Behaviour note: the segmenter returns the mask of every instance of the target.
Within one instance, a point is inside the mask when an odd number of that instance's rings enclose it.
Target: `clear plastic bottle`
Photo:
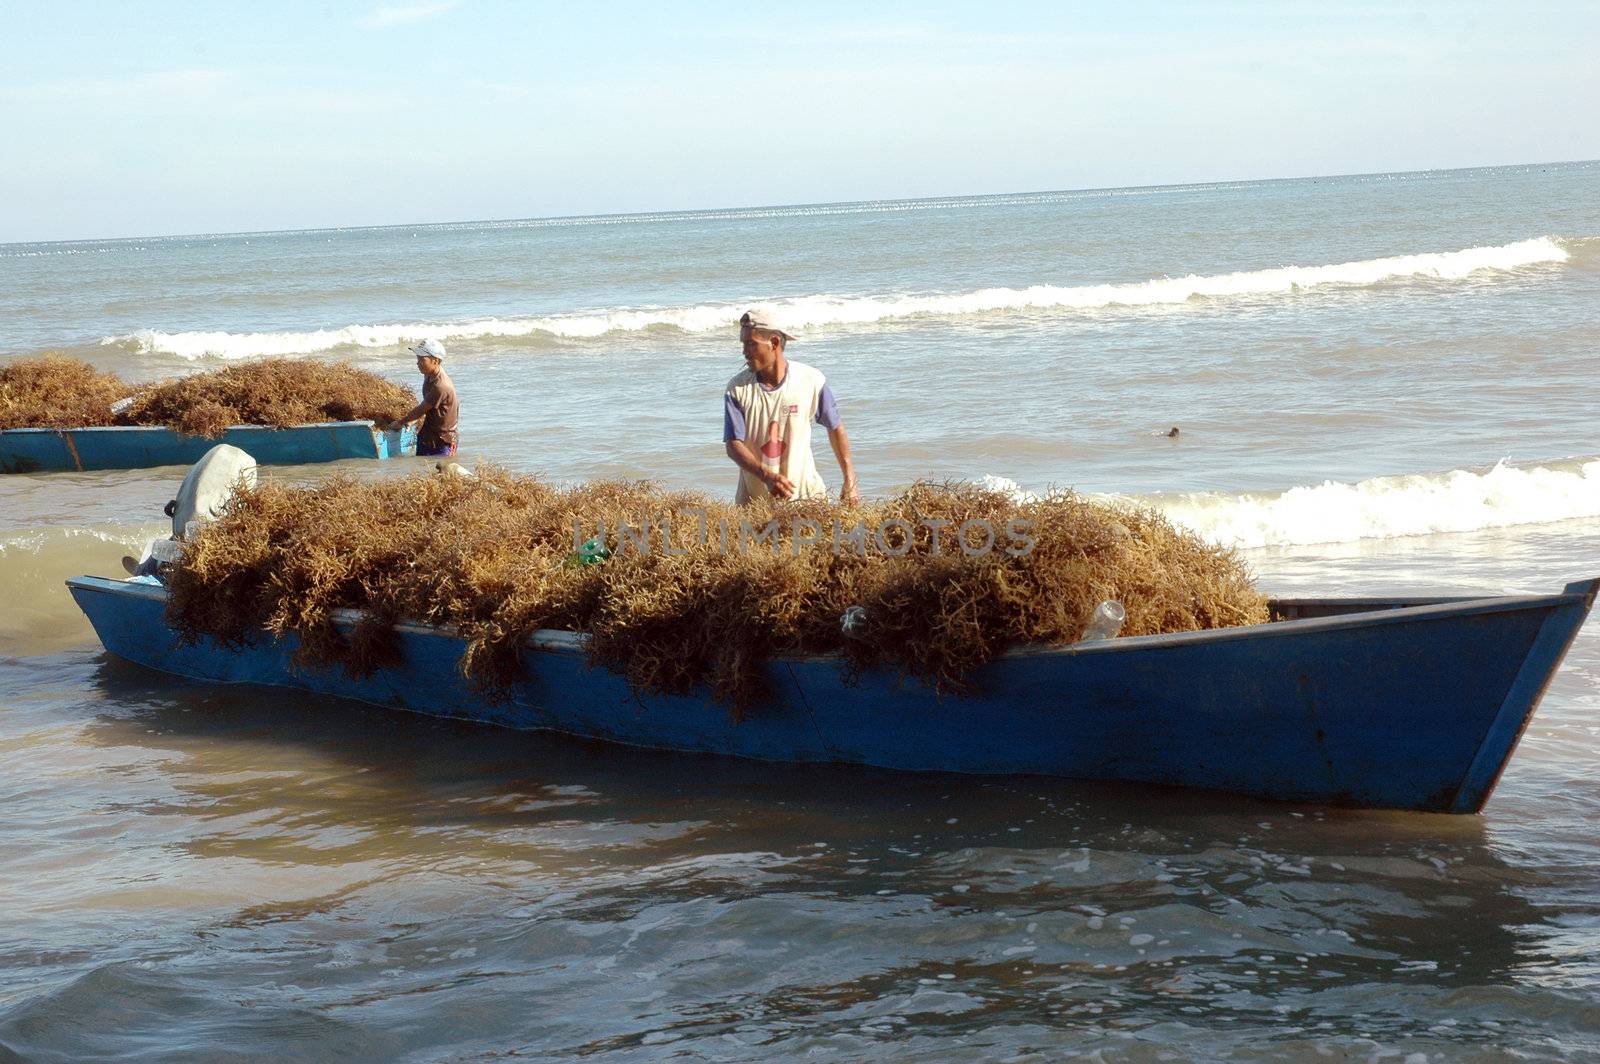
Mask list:
[[[858,605],[848,606],[841,616],[841,633],[848,638],[860,640],[865,638],[866,627],[868,619],[865,609]]]
[[[1119,602],[1114,600],[1104,600],[1096,607],[1079,642],[1091,642],[1113,638],[1118,634],[1126,617],[1125,607]]]

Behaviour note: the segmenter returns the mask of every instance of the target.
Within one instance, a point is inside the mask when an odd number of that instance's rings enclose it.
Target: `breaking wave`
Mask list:
[[[1351,484],[1329,481],[1319,485],[1295,487],[1280,493],[1201,493],[1148,499],[1176,522],[1191,528],[1210,541],[1244,548],[1301,545],[1460,532],[1600,517],[1600,459],[1580,460],[1519,468],[1502,462],[1485,472],[1456,470],[1440,474],[1414,474],[1378,477]]]
[[[964,293],[873,296],[814,296],[774,300],[799,327],[850,326],[917,317],[953,317],[1009,312],[1089,312],[1109,308],[1170,307],[1196,300],[1268,296],[1312,289],[1361,287],[1415,279],[1460,280],[1480,272],[1506,272],[1526,267],[1567,262],[1571,254],[1559,239],[1543,237],[1503,245],[1380,258],[1320,266],[1294,266],[1202,276],[1166,277],[1133,283],[1072,286],[1038,285],[1022,288],[989,288]],[[236,358],[313,353],[344,347],[375,348],[409,344],[428,338],[451,341],[542,335],[559,339],[583,339],[664,327],[695,334],[731,327],[749,301],[676,307],[621,308],[530,317],[492,318],[468,322],[362,325],[298,332],[235,333],[220,331],[167,332],[151,330],[104,338],[99,343],[193,359],[209,356]]]
[[[1536,466],[1516,467],[1501,461],[1485,472],[1455,470],[1443,473],[1383,476],[1352,483],[1331,481],[1274,492],[1233,494],[1213,492],[1141,496],[1099,495],[1093,497],[1150,506],[1211,542],[1244,549],[1334,543],[1483,530],[1600,517],[1600,458],[1578,458]],[[981,484],[1023,500],[1037,497],[1008,478],[988,475]]]

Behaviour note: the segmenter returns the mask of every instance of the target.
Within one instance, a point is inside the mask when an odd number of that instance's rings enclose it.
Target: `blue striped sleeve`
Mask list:
[[[819,395],[815,421],[831,431],[839,427],[841,419],[838,407],[829,384],[824,383]]]
[[[725,393],[724,416],[724,443],[734,440],[744,440],[747,436],[747,425],[744,413],[731,392]]]

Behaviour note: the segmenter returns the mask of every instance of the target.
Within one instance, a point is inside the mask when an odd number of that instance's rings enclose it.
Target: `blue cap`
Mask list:
[[[445,349],[442,343],[431,338],[423,341],[419,344],[409,349],[418,356],[425,356],[443,360],[445,356]]]

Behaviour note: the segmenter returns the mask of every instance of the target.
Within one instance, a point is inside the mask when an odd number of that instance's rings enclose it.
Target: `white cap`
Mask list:
[[[789,322],[788,317],[782,309],[776,307],[763,305],[748,309],[739,319],[739,325],[777,332],[791,342],[796,339],[796,326]]]
[[[418,356],[431,357],[442,361],[445,356],[445,349],[442,343],[430,338],[408,349]]]

